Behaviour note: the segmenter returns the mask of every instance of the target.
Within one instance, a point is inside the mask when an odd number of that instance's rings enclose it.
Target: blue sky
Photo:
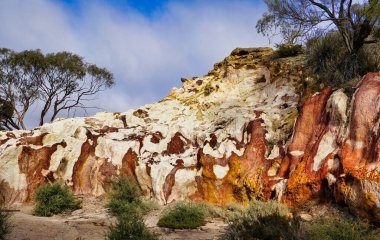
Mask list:
[[[128,11],[129,9],[133,9],[143,14],[143,15],[151,17],[155,13],[159,12],[163,7],[169,0],[105,0],[101,1],[98,1],[118,9],[122,11]],[[72,12],[76,13],[80,13],[81,9],[85,7],[85,2],[80,0],[56,0],[62,3],[69,8]],[[177,2],[186,2],[186,0],[177,0]]]
[[[159,100],[166,96],[172,87],[181,86],[180,78],[204,75],[212,68],[213,64],[223,59],[236,47],[247,47],[268,46],[268,40],[255,32],[254,26],[266,8],[262,1],[253,0],[63,0],[0,0],[0,21],[6,24],[0,24],[0,46],[17,50],[40,49],[44,52],[70,51],[81,55],[89,62],[107,68],[114,73],[116,83],[115,87],[98,96],[97,100],[92,103],[106,111],[123,111]],[[34,127],[37,117],[33,113],[28,116],[28,127]],[[94,114],[95,110],[88,113]]]

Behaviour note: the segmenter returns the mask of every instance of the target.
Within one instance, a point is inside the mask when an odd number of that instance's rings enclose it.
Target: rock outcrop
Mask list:
[[[351,101],[342,90],[328,88],[307,99],[298,112],[304,82],[302,58],[294,59],[273,59],[273,50],[266,48],[251,49],[236,49],[205,76],[191,79],[182,79],[183,87],[174,90],[162,101],[122,113],[102,113],[84,118],[60,119],[30,131],[0,132],[0,200],[10,204],[30,201],[37,186],[47,182],[58,181],[72,187],[75,194],[103,195],[108,189],[114,177],[123,174],[134,177],[147,197],[154,198],[163,204],[176,200],[188,199],[203,200],[218,204],[225,204],[233,202],[246,202],[253,198],[262,199],[276,198],[290,205],[303,205],[313,199],[318,200],[331,197],[347,204],[358,214],[376,221],[380,221],[379,134],[380,74],[368,74],[362,81]]]
[[[325,89],[320,93],[313,96],[304,103],[296,122],[293,137],[281,166],[280,176],[287,179],[286,191],[283,201],[291,205],[301,205],[312,199],[334,197],[336,201],[347,204],[352,212],[376,222],[380,223],[380,157],[379,153],[380,145],[379,130],[380,118],[380,73],[369,73],[362,79],[350,103],[348,98],[341,89],[334,91],[330,88]]]

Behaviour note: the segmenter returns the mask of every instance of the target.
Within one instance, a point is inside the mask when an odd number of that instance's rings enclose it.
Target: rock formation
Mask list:
[[[307,99],[298,113],[304,83],[302,58],[294,59],[275,59],[272,50],[267,48],[236,49],[205,76],[191,79],[182,79],[183,87],[174,90],[162,101],[122,113],[100,113],[92,117],[60,119],[30,131],[0,132],[0,200],[10,204],[30,201],[37,186],[47,182],[58,181],[72,187],[76,194],[103,195],[108,189],[113,178],[121,173],[134,177],[146,196],[154,198],[163,204],[181,199],[203,200],[218,204],[227,204],[233,202],[246,202],[254,198],[263,199],[276,198],[289,205],[303,205],[313,199],[318,200],[330,197],[347,204],[358,214],[376,221],[380,221],[379,134],[380,74],[368,74],[361,82],[350,103],[343,90],[325,89]]]

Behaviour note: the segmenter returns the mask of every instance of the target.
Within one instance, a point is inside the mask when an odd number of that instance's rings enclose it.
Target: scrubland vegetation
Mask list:
[[[81,201],[75,197],[69,188],[65,186],[63,186],[58,183],[55,183],[51,185],[47,184],[41,186],[36,190],[35,199],[36,204],[34,209],[33,214],[39,216],[50,216],[61,213],[66,212],[70,212],[80,208],[81,206]]]
[[[375,227],[338,209],[334,208],[329,209],[329,212],[319,217],[314,218],[310,221],[302,220],[298,215],[297,211],[292,211],[280,203],[273,201],[264,202],[256,201],[252,201],[247,209],[242,213],[240,217],[230,222],[226,230],[225,234],[221,236],[220,240],[248,240],[252,239],[269,240],[318,240],[322,239],[327,240],[370,240],[379,239],[380,235],[376,231]]]
[[[187,202],[183,202],[174,205],[174,206],[168,208],[164,213],[159,220],[158,225],[159,227],[163,227],[175,229],[194,229],[198,227],[202,226],[206,223],[205,219],[207,215],[207,210],[201,205],[194,203]]]
[[[155,206],[143,201],[141,197],[141,193],[136,183],[131,179],[124,177],[120,177],[113,182],[109,201],[107,205],[111,214],[117,219],[115,224],[110,227],[107,237],[107,239],[112,240],[132,239],[135,240],[152,240],[159,239],[158,235],[150,232],[146,226],[142,216]]]

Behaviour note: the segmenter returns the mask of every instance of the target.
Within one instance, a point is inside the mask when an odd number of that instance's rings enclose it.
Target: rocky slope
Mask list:
[[[0,186],[1,200],[9,204],[21,203],[31,200],[37,186],[46,182],[57,181],[70,185],[76,194],[103,195],[116,175],[126,174],[134,177],[147,197],[155,198],[163,204],[180,199],[204,200],[214,203],[246,202],[253,198],[263,199],[276,198],[290,205],[303,205],[314,199],[318,200],[331,197],[347,204],[358,214],[376,221],[380,220],[379,138],[380,74],[369,74],[362,81],[351,102],[342,90],[328,88],[306,100],[298,113],[299,105],[304,84],[302,59],[273,59],[273,50],[266,48],[252,49],[236,49],[205,76],[191,79],[182,79],[183,87],[174,90],[162,101],[122,113],[102,113],[86,118],[60,119],[30,131],[0,132]]]

